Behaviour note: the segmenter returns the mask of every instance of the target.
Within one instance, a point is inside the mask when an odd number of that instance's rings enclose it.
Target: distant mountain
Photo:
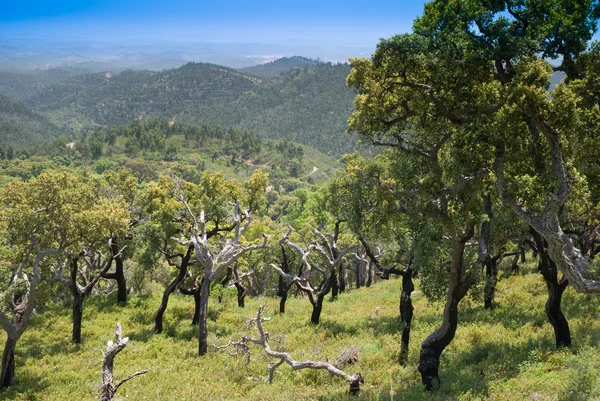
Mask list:
[[[326,153],[338,156],[342,154],[354,151],[356,141],[346,134],[347,120],[353,108],[352,104],[355,94],[346,84],[346,78],[350,71],[350,64],[315,63],[300,67],[295,67],[286,72],[264,81],[252,92],[244,95],[238,102],[238,115],[243,117],[239,123],[264,138],[277,139],[286,139],[312,146]]]
[[[345,134],[347,117],[351,114],[354,94],[344,83],[351,67],[347,64],[322,63],[307,59],[296,58],[295,62],[303,62],[304,66],[296,66],[269,79],[261,79],[246,72],[212,64],[190,63],[178,68],[159,72],[130,70],[115,74],[107,72],[77,76],[45,89],[28,99],[26,103],[38,111],[47,114],[55,123],[66,124],[74,129],[91,129],[98,126],[120,125],[154,116],[161,116],[186,123],[220,125],[224,127],[248,128],[263,138],[289,140],[316,147],[326,153],[337,156],[354,150],[355,141]]]
[[[0,71],[0,94],[8,96],[14,99],[23,100],[32,96],[48,87],[62,82],[72,77],[86,72],[86,70],[79,68],[53,68],[53,69],[21,71],[14,70],[10,71]]]
[[[141,119],[147,116],[172,115],[186,111],[196,112],[220,102],[237,99],[243,92],[254,89],[260,80],[254,77],[247,76],[234,69],[218,65],[199,63],[189,63],[181,67],[160,72],[127,70],[117,74],[109,72],[80,75],[51,87],[27,100],[27,104],[42,112],[50,112],[55,118],[80,120],[83,116],[83,126],[104,125],[119,125],[127,123],[134,119]]]
[[[4,95],[0,95],[0,146],[6,148],[9,146],[16,149],[20,147],[37,143],[56,137],[65,132],[49,121],[47,117],[35,112],[20,102],[11,99]]]
[[[295,56],[291,57],[285,57],[263,64],[248,67],[240,68],[239,71],[263,78],[270,78],[274,76],[291,70],[296,67],[303,67],[315,65],[320,63],[320,61],[299,56]]]

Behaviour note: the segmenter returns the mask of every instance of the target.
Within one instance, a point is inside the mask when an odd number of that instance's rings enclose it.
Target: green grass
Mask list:
[[[258,347],[252,348],[250,365],[226,352],[211,349],[206,357],[197,358],[196,329],[190,325],[193,307],[191,298],[173,296],[166,314],[164,334],[152,334],[152,318],[160,297],[160,290],[144,298],[132,297],[127,307],[114,306],[114,298],[95,297],[89,300],[84,310],[83,345],[70,344],[70,310],[54,307],[33,319],[31,327],[18,343],[16,357],[17,369],[16,386],[0,394],[1,400],[96,400],[99,394],[101,350],[114,335],[114,324],[120,320],[125,335],[130,337],[129,345],[116,359],[116,377],[120,378],[137,370],[150,368],[151,372],[125,384],[116,395],[125,400],[345,400],[577,400],[592,399],[599,394],[596,384],[600,338],[600,298],[578,294],[569,288],[564,295],[563,308],[571,327],[574,345],[570,350],[555,351],[552,329],[544,314],[546,291],[541,275],[503,277],[498,286],[497,307],[492,311],[483,310],[482,301],[467,298],[461,304],[459,329],[453,342],[442,356],[440,376],[442,386],[432,394],[423,392],[417,367],[420,342],[439,325],[443,304],[430,304],[418,290],[413,295],[415,307],[408,367],[398,366],[400,324],[398,316],[399,280],[382,282],[341,295],[338,300],[324,304],[321,324],[315,327],[309,323],[311,307],[305,298],[289,299],[285,315],[278,315],[278,298],[248,299],[246,309],[237,308],[234,294],[227,294],[222,305],[211,299],[208,343],[222,345],[247,333],[245,318],[255,316],[258,306],[267,303],[266,315],[272,319],[265,324],[274,345],[279,343],[298,360],[305,359],[334,361],[345,348],[355,345],[359,347],[359,363],[346,369],[350,374],[361,372],[366,380],[359,398],[347,396],[348,384],[321,371],[292,371],[285,365],[279,368],[271,385],[265,382],[268,360]]]

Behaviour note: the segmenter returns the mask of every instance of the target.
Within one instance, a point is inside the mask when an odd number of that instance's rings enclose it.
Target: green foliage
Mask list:
[[[14,148],[29,146],[36,143],[49,140],[66,132],[54,124],[46,117],[36,112],[19,102],[0,94],[0,150],[0,159],[12,159],[7,153],[9,146],[12,152]]]
[[[349,65],[327,63],[307,64],[263,81],[258,78],[226,67],[200,63],[189,63],[179,68],[160,72],[140,71],[125,71],[118,74],[102,73],[79,75],[50,86],[28,98],[27,104],[37,110],[45,113],[58,123],[68,121],[69,126],[91,130],[99,124],[106,126],[127,124],[134,120],[145,120],[149,117],[158,116],[196,124],[199,120],[212,127],[220,125],[226,129],[234,127],[251,130],[262,138],[288,140],[316,147],[323,151],[337,156],[354,149],[354,141],[345,135],[347,118],[350,113],[353,94],[345,85],[345,78],[349,71]],[[161,149],[163,145],[150,133],[142,142],[142,148]],[[135,153],[135,145],[131,143],[131,153]],[[248,144],[250,152],[254,145]]]
[[[271,78],[282,73],[292,70],[297,67],[305,67],[312,66],[319,63],[319,61],[304,57],[298,56],[294,56],[292,57],[285,57],[266,63],[254,66],[240,68],[239,71],[262,78]]]

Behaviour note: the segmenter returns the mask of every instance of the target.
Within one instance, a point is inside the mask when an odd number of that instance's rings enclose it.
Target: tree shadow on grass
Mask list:
[[[155,334],[154,330],[149,328],[145,328],[135,332],[129,332],[127,336],[128,336],[130,340],[137,342],[146,342],[152,337],[158,334]]]
[[[364,323],[365,327],[373,330],[374,335],[394,335],[400,333],[402,330],[402,323],[399,316],[394,317],[379,317],[372,319],[367,319]]]
[[[17,344],[16,353],[16,358],[31,359],[39,359],[48,356],[53,356],[61,354],[64,355],[69,355],[77,351],[82,345],[72,343],[69,339],[65,338],[60,340],[49,343],[44,343],[40,341],[31,342],[26,342],[24,341]]]
[[[314,326],[316,330],[321,329],[326,330],[327,334],[335,337],[340,336],[352,336],[357,334],[360,328],[353,324],[349,324],[349,325],[337,322],[338,321],[326,319],[321,321],[318,326]]]
[[[15,373],[15,385],[0,391],[0,400],[12,400],[16,399],[29,400],[37,400],[40,394],[43,394],[44,392],[49,386],[47,378],[28,372],[22,372],[17,365]]]

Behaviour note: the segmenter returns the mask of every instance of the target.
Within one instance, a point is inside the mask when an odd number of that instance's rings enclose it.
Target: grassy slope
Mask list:
[[[237,309],[233,294],[226,296],[223,305],[211,300],[209,328],[209,342],[221,345],[245,335],[245,317],[253,316],[260,304],[267,302],[267,314],[272,320],[264,325],[272,334],[272,344],[278,341],[299,360],[306,358],[335,361],[344,348],[357,344],[359,350],[359,364],[346,368],[350,373],[361,372],[367,381],[359,398],[346,396],[347,384],[320,371],[292,371],[286,366],[280,367],[272,385],[264,383],[267,362],[258,348],[252,348],[251,364],[213,350],[204,358],[196,358],[196,330],[189,325],[193,309],[191,299],[174,295],[166,313],[165,334],[152,335],[152,318],[159,301],[159,292],[144,298],[133,297],[126,308],[115,306],[113,300],[97,297],[89,300],[84,311],[83,346],[70,345],[70,313],[68,309],[54,309],[34,319],[30,330],[25,333],[17,348],[17,383],[15,387],[0,394],[1,400],[97,400],[100,377],[100,347],[113,338],[115,321],[121,322],[131,344],[116,358],[116,376],[122,377],[140,369],[152,368],[150,373],[125,384],[117,396],[133,400],[185,400],[200,399],[223,400],[336,400],[341,399],[388,400],[557,400],[566,390],[588,382],[587,388],[594,388],[595,374],[589,367],[600,368],[597,349],[600,339],[600,323],[597,318],[600,298],[577,294],[570,288],[564,295],[564,310],[572,329],[575,346],[573,350],[555,352],[553,345],[553,334],[543,312],[546,290],[539,274],[504,278],[498,285],[498,307],[492,312],[483,310],[481,302],[467,299],[461,304],[460,323],[456,338],[442,357],[441,388],[432,396],[423,392],[417,370],[419,344],[440,322],[442,304],[429,304],[418,291],[414,295],[415,313],[408,368],[397,365],[400,326],[398,316],[399,280],[377,283],[372,288],[355,290],[324,306],[321,325],[314,327],[309,323],[310,305],[306,299],[289,299],[285,316],[277,315],[278,299],[250,299],[245,309]]]

